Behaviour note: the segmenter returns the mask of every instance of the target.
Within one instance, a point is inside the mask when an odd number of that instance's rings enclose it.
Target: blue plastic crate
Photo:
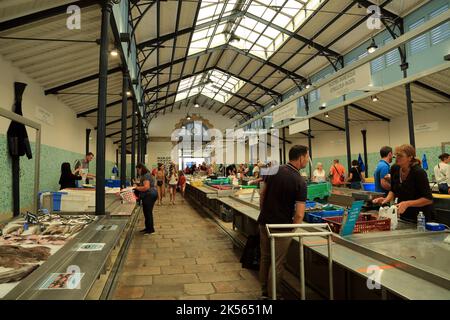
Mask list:
[[[341,216],[344,214],[344,209],[340,209],[342,210],[334,210],[309,212],[305,213],[305,218],[304,220],[309,223],[320,223],[324,222],[322,218],[328,217],[332,217]]]
[[[306,208],[312,208],[316,206],[316,202],[315,201],[311,201],[307,200],[306,203]]]
[[[370,191],[375,192],[375,183],[362,183],[363,189],[365,191]]]
[[[67,194],[66,192],[54,192],[42,191],[44,192],[39,192],[38,195],[39,199],[43,193],[51,193],[53,198],[53,211],[60,211],[61,205],[61,201],[62,195]],[[39,207],[42,208],[42,203],[39,201]]]
[[[120,188],[120,180],[118,179],[106,179],[105,184],[106,187],[115,188]]]

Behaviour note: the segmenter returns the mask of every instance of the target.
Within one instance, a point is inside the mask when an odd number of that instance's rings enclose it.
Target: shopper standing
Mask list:
[[[420,160],[416,158],[416,153],[415,148],[411,145],[406,144],[396,148],[395,151],[396,164],[391,169],[391,190],[387,196],[379,198],[373,200],[373,203],[380,204],[387,204],[393,201],[397,198],[398,200],[397,209],[398,207],[398,213],[402,219],[415,223],[417,220],[417,216],[420,211],[424,213],[427,222],[433,219],[433,198],[427,174],[420,164]]]
[[[266,229],[266,224],[299,224],[303,220],[307,195],[307,186],[306,182],[299,172],[300,169],[305,168],[309,161],[308,147],[297,145],[291,148],[289,152],[289,163],[285,165],[281,165],[276,173],[265,177],[265,185],[260,194],[260,205],[261,211],[258,220],[260,232],[261,262],[260,260],[260,279],[263,297],[268,297],[272,290],[271,273],[270,269],[271,265],[270,243]],[[276,256],[277,292],[279,292],[279,286],[282,276],[283,266],[291,238],[280,238],[276,240]],[[279,232],[290,232],[293,230],[282,229],[280,230],[273,230]]]
[[[440,162],[440,163],[435,166],[434,169],[435,178],[437,185],[438,183],[439,192],[442,194],[449,194],[450,178],[450,165],[447,164],[450,162],[450,155],[447,153],[443,153],[443,154],[439,156]]]
[[[160,162],[156,176],[157,187],[158,197],[158,205],[162,206],[162,200],[165,194],[165,173],[164,164],[161,164]]]
[[[184,203],[185,196],[186,182],[186,178],[183,172],[184,171],[179,171],[179,178],[178,183],[180,190],[181,196],[182,194],[183,201]]]
[[[313,182],[318,182],[316,183],[324,182],[326,181],[326,177],[325,170],[323,170],[323,164],[320,162],[318,162],[316,168],[313,172]]]
[[[390,181],[390,163],[392,162],[393,156],[392,148],[388,146],[385,146],[380,149],[380,153],[381,159],[378,164],[375,170],[374,175],[375,191],[378,192],[383,193],[387,195],[391,188]]]
[[[147,235],[154,233],[153,210],[154,205],[158,197],[158,193],[155,187],[155,183],[154,179],[151,175],[147,168],[142,164],[140,163],[136,165],[137,174],[141,177],[140,185],[135,185],[134,189],[138,191],[143,206],[143,210],[145,221],[145,229],[140,231]]]
[[[169,174],[168,179],[169,189],[170,201],[174,206],[175,204],[176,188],[178,184],[178,176],[175,165],[172,164],[169,170]]]
[[[365,181],[364,178],[363,174],[360,168],[357,160],[353,160],[352,162],[352,166],[350,170],[349,175],[347,182],[351,183],[350,184],[350,188],[360,190],[361,188],[361,183]]]
[[[60,186],[60,190],[62,190],[68,188],[76,188],[76,182],[77,180],[81,180],[83,178],[79,175],[76,175],[80,169],[79,167],[73,174],[70,167],[70,163],[66,162],[61,164],[61,173],[59,182]]]
[[[331,180],[332,185],[336,187],[341,187],[345,185],[345,170],[344,166],[340,164],[338,159],[333,160],[333,164],[330,169],[329,173]]]

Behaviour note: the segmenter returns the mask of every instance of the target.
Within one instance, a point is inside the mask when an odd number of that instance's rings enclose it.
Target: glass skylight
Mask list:
[[[202,2],[195,30],[189,50],[189,55],[222,45],[227,43],[264,59],[268,59],[289,37],[288,33],[296,31],[317,8],[323,0],[245,0],[241,2],[236,0],[208,0]]]
[[[217,70],[211,70],[211,71],[182,80],[179,86],[175,101],[180,101],[196,95],[201,94],[225,104],[237,91],[241,89],[245,82],[238,79],[230,75]]]

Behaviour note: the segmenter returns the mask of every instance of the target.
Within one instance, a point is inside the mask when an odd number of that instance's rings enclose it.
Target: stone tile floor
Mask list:
[[[260,294],[259,285],[256,272],[241,268],[240,255],[233,247],[231,239],[209,218],[193,209],[189,204],[178,199],[175,205],[169,205],[166,197],[164,206],[155,206],[154,215],[156,233],[145,236],[138,231],[144,227],[144,217],[140,216],[127,257],[114,294],[114,299],[123,299],[204,300],[253,300],[258,298]]]

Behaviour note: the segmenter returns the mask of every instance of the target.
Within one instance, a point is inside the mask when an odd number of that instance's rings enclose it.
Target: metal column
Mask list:
[[[286,142],[285,131],[285,127],[283,127],[282,130],[283,141],[282,145],[283,153],[283,159],[282,157],[283,164],[286,164],[287,163],[286,158]]]
[[[136,99],[133,99],[132,122],[132,133],[131,154],[131,179],[135,178],[136,155],[135,153],[136,151],[136,119],[137,107],[137,103]]]
[[[102,4],[101,44],[100,45],[100,57],[98,89],[98,107],[97,130],[96,178],[96,215],[101,215],[105,214],[105,152],[106,118],[107,91],[108,51],[109,39],[108,34],[112,9],[112,3],[108,0],[104,0]]]
[[[410,83],[406,83],[408,84],[405,84],[405,88],[407,107],[407,112],[408,122],[409,134],[410,144],[415,147],[415,136],[414,129],[413,108],[413,104],[411,94],[411,88]],[[406,69],[405,72],[406,74]]]
[[[351,166],[351,153],[350,138],[349,123],[348,106],[347,104],[344,108],[345,126],[346,142],[347,156],[347,160],[348,170],[350,170]]]
[[[121,126],[121,147],[120,178],[120,182],[121,188],[126,188],[126,147],[127,125],[127,106],[128,102],[127,98],[128,84],[129,79],[125,69],[123,72],[122,102]]]
[[[310,128],[311,122],[309,118],[308,120],[308,147],[309,151],[310,159],[312,159],[312,142],[311,131],[312,133],[311,126]],[[313,169],[311,163],[312,165],[312,161],[309,161],[309,175],[311,180],[312,178],[312,171]]]
[[[86,154],[90,152],[90,146],[89,148],[90,142],[90,136],[91,130],[92,129],[88,128],[86,130],[86,144],[85,142],[86,149],[85,154]]]
[[[141,130],[140,119],[138,116],[138,123],[137,128],[138,132],[137,141],[137,162],[140,163],[141,163],[141,155],[142,151],[141,144],[142,146],[141,139]]]
[[[367,130],[361,130],[362,135],[363,139],[363,145],[364,159],[365,169],[366,177],[368,177],[368,164],[367,147]]]

